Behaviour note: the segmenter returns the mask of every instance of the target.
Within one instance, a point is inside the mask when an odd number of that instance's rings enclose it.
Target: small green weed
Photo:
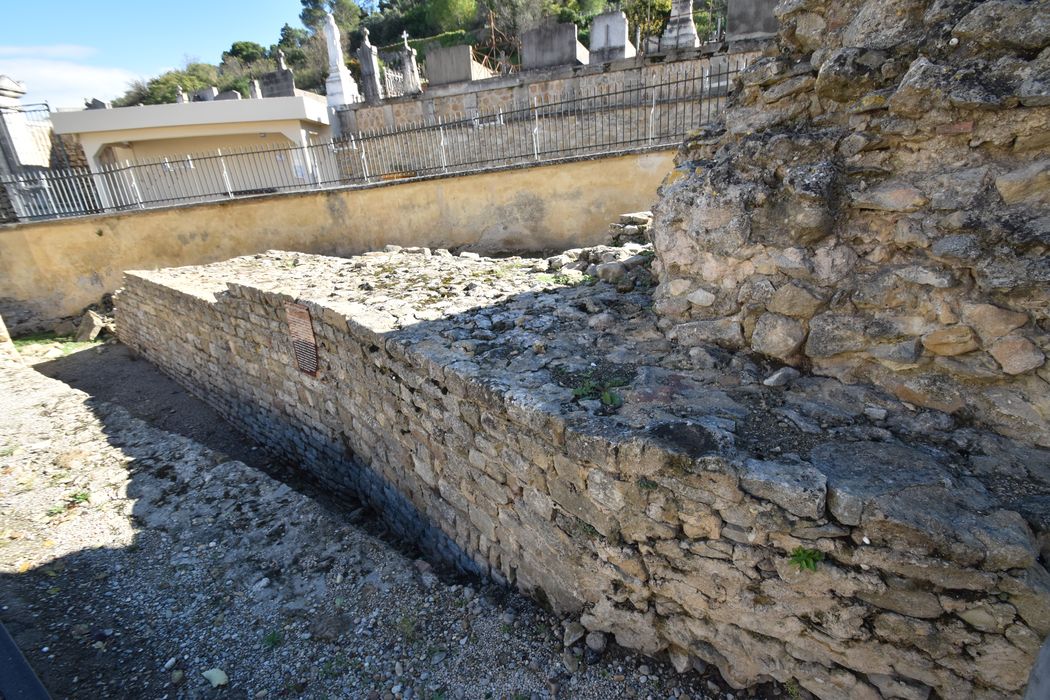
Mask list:
[[[408,615],[401,617],[397,624],[397,628],[406,641],[410,643],[414,642],[418,637],[417,623],[415,619]]]
[[[264,636],[262,642],[264,646],[270,649],[275,649],[283,643],[284,639],[283,634],[278,630],[272,630],[265,635]]]
[[[14,455],[17,450],[17,446],[6,446],[0,449],[0,458],[6,457]]]
[[[644,490],[649,491],[657,489],[659,485],[654,481],[643,477],[638,479],[637,484],[640,489]]]
[[[797,683],[794,679],[789,679],[785,685],[785,690],[790,698],[793,700],[798,700],[802,697],[800,689]]]
[[[618,408],[622,406],[624,402],[622,396],[617,392],[611,389],[606,389],[600,394],[600,399],[603,405],[612,408]]]
[[[64,504],[60,506],[53,506],[46,511],[46,515],[49,517],[54,517],[62,514],[66,512],[67,508]]]
[[[68,498],[69,502],[75,505],[81,505],[90,502],[90,493],[86,491],[79,491],[71,494]]]
[[[799,546],[794,549],[790,556],[790,562],[798,567],[800,571],[807,570],[812,571],[816,571],[818,563],[824,560],[824,553],[820,551]]]
[[[27,349],[36,345],[46,345],[54,343],[58,343],[63,355],[68,355],[90,347],[95,347],[101,344],[101,340],[85,342],[76,342],[72,336],[57,336],[52,333],[40,333],[26,336],[13,340],[15,347],[20,350]]]

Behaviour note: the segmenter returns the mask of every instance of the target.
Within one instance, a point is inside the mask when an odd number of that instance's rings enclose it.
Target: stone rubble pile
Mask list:
[[[742,72],[723,123],[706,128],[682,146],[675,174],[664,184],[652,233],[658,259],[656,305],[669,336],[682,344],[714,343],[729,349],[749,349],[790,365],[847,382],[874,384],[909,403],[980,422],[1010,436],[1050,446],[1050,139],[1050,6],[1043,0],[846,0],[795,0],[777,5],[780,28],[776,46]]]
[[[120,338],[208,401],[242,429],[315,475],[328,488],[362,493],[400,535],[459,566],[516,587],[565,613],[579,614],[582,632],[612,633],[619,644],[649,654],[667,653],[679,669],[711,663],[738,688],[773,679],[796,684],[821,698],[1018,697],[1050,625],[1050,451],[979,428],[949,413],[898,398],[880,388],[804,374],[712,342],[670,342],[661,331],[648,285],[603,281],[600,271],[644,254],[632,247],[587,249],[541,261],[394,248],[349,259],[275,252],[199,267],[128,273],[117,303]],[[288,303],[307,309],[316,341],[317,373],[298,369]],[[641,262],[628,273],[640,278],[649,265]]]

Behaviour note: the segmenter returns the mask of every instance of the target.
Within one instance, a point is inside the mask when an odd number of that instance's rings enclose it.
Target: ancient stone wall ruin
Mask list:
[[[684,344],[713,342],[730,349],[748,349],[819,374],[883,387],[904,401],[989,425],[1008,435],[1050,446],[1050,144],[1050,5],[1044,0],[901,0],[865,1],[785,0],[776,7],[780,25],[777,45],[744,73],[723,123],[693,136],[681,150],[675,176],[664,185],[654,233],[660,283],[655,304],[671,337]]]
[[[1042,564],[1050,550],[1050,453],[957,423],[942,413],[906,405],[881,391],[821,377],[762,382],[769,369],[712,347],[688,349],[669,344],[657,327],[647,286],[651,256],[637,248],[568,251],[547,261],[477,259],[418,248],[340,259],[276,252],[195,268],[129,273],[116,303],[121,340],[208,400],[239,427],[333,488],[363,493],[400,533],[465,568],[490,575],[574,615],[589,629],[613,632],[620,644],[654,654],[665,652],[684,671],[697,659],[715,664],[735,686],[791,678],[820,698],[1018,697],[1050,623],[1050,577]],[[587,270],[610,282],[578,284]]]

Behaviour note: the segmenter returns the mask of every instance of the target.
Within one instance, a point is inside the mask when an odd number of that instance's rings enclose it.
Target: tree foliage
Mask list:
[[[344,35],[354,32],[359,28],[364,13],[360,6],[352,0],[300,0],[302,7],[300,19],[304,25],[314,33],[320,32],[324,27],[326,13],[331,12],[335,19],[337,25]]]
[[[341,30],[352,70],[355,63],[351,50],[361,42],[361,28],[368,28],[373,46],[390,46],[400,43],[402,32],[408,30],[414,46],[443,45],[449,41],[480,45],[493,56],[502,53],[515,57],[523,33],[548,20],[576,23],[580,28],[580,39],[587,44],[590,21],[608,7],[621,7],[629,19],[631,39],[639,29],[642,36],[660,35],[670,13],[672,0],[623,0],[614,4],[601,0],[381,0],[377,3],[366,0],[300,0],[302,28],[286,24],[279,30],[275,43],[267,47],[252,41],[234,41],[215,66],[197,61],[147,80],[134,81],[117,105],[173,103],[179,84],[188,93],[214,85],[221,90],[235,89],[246,94],[250,80],[275,69],[278,51],[283,51],[288,65],[295,70],[297,87],[323,93],[328,69],[326,41],[323,32],[326,11],[333,14]],[[725,13],[726,0],[699,0],[694,14],[701,36],[708,36]]]

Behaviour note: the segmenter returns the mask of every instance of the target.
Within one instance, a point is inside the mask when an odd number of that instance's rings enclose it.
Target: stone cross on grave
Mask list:
[[[409,37],[407,30],[404,30],[401,35],[403,41],[404,47],[402,51],[402,68],[404,80],[403,85],[403,92],[405,95],[422,93],[422,85],[419,73],[417,58],[417,51],[409,45],[408,41]]]

